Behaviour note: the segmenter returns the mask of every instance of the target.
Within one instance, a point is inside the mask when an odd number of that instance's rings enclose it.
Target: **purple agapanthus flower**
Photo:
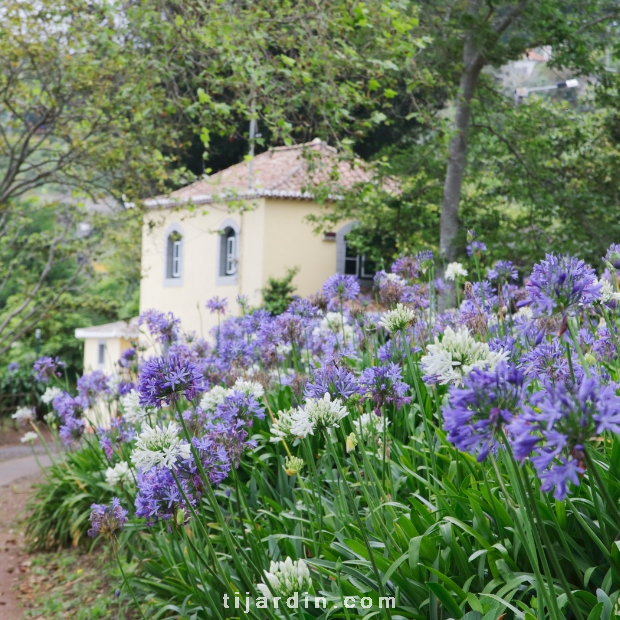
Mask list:
[[[397,274],[408,280],[414,280],[418,278],[419,265],[414,257],[404,256],[395,260],[391,267],[392,273]]]
[[[568,387],[564,383],[546,384],[544,390],[533,395],[530,400],[532,407],[524,407],[524,413],[514,418],[508,428],[515,457],[521,461],[529,457],[542,483],[542,491],[554,491],[554,498],[563,500],[567,492],[567,480],[579,486],[579,474],[584,473],[583,463],[586,447],[590,440],[606,431],[620,434],[620,398],[616,394],[616,386],[602,383],[597,376],[584,376],[578,384]]]
[[[91,373],[84,375],[78,379],[77,384],[78,395],[76,400],[84,409],[93,405],[101,394],[107,394],[110,392],[109,379],[101,370],[96,370]]]
[[[139,382],[140,404],[144,406],[152,406],[160,408],[164,402],[169,404],[179,399],[182,394],[188,400],[193,400],[198,394],[206,389],[205,379],[196,365],[188,360],[183,360],[175,355],[169,355],[165,357],[157,357],[147,360],[143,365],[140,371]]]
[[[204,486],[199,467],[195,459],[195,454],[197,455],[203,470],[211,485],[218,485],[227,477],[231,467],[231,459],[225,447],[211,433],[200,438],[193,437],[192,442],[194,449],[189,459],[180,463],[178,468],[177,475],[180,480],[189,479],[191,483],[192,495],[198,499],[204,490]]]
[[[313,398],[318,399],[323,398],[326,393],[329,393],[333,399],[338,398],[346,400],[355,394],[361,394],[362,390],[354,374],[346,368],[337,366],[334,364],[328,364],[315,370],[311,382],[306,383],[304,394],[305,398]]]
[[[479,256],[482,252],[487,250],[485,243],[481,241],[475,241],[475,240],[466,245],[466,250],[467,254],[470,258],[475,254]]]
[[[52,406],[62,420],[63,419],[76,416],[80,412],[82,408],[78,401],[68,393],[64,391],[55,397],[52,402]]]
[[[137,359],[137,350],[131,347],[124,350],[121,354],[119,361],[119,365],[124,368],[129,368]]]
[[[106,429],[100,427],[97,431],[99,438],[99,444],[104,451],[108,459],[111,459],[115,450],[123,444],[133,440],[136,436],[136,431],[134,427],[126,422],[121,418],[115,418],[110,422],[110,427]]]
[[[215,296],[206,301],[205,307],[209,310],[211,314],[215,314],[222,315],[226,312],[228,304],[228,300],[226,298],[222,298]]]
[[[36,360],[33,366],[36,381],[46,383],[50,381],[53,378],[62,376],[61,369],[67,365],[58,358],[59,357],[53,358],[47,355]]]
[[[593,269],[582,260],[572,256],[557,256],[553,254],[546,254],[546,259],[535,265],[531,275],[526,283],[528,298],[518,305],[531,305],[534,316],[552,315],[556,313],[565,314],[578,304],[589,304],[600,298],[601,287]]]
[[[179,510],[187,511],[188,507],[184,498],[184,494],[194,506],[196,501],[191,495],[189,486],[190,482],[187,478],[179,481],[183,492],[179,488],[171,471],[166,468],[153,468],[145,472],[139,470],[137,476],[137,492],[135,503],[137,517],[146,519],[146,523],[150,526],[161,520],[176,519]],[[187,519],[187,514],[183,520]]]
[[[90,518],[91,527],[88,531],[88,535],[92,537],[99,535],[107,537],[113,536],[123,528],[128,519],[127,517],[128,511],[123,509],[118,498],[112,498],[110,505],[100,504],[92,504]]]
[[[117,392],[119,396],[124,396],[130,393],[131,391],[136,389],[136,385],[132,382],[121,381],[117,386]]]
[[[375,274],[374,280],[374,284],[378,291],[380,300],[386,304],[392,305],[402,301],[404,293],[408,288],[406,281],[398,275],[393,273],[386,273],[383,269]]]
[[[360,292],[360,287],[358,279],[354,276],[350,275],[336,274],[327,279],[323,286],[323,294],[329,299],[336,299],[341,302],[347,300],[352,300],[356,299]]]
[[[154,309],[149,309],[141,314],[139,318],[139,325],[146,324],[149,331],[157,340],[163,344],[171,344],[180,338],[180,320],[174,316],[171,312],[166,313],[158,311]]]
[[[550,342],[544,340],[524,355],[522,360],[523,366],[526,376],[537,379],[541,381],[549,381],[553,383],[565,383],[573,381],[570,368],[566,355],[566,350],[559,340],[555,339]],[[571,358],[573,369],[573,373],[578,381],[583,377],[584,371],[576,355],[571,354]]]
[[[605,262],[610,264],[615,270],[620,270],[620,244],[611,244],[607,251],[605,256],[603,259]]]
[[[265,415],[264,410],[257,400],[254,395],[234,390],[232,394],[229,394],[225,397],[223,402],[217,405],[215,413],[215,419],[226,422],[233,425],[243,425],[252,426],[254,422],[254,418],[264,419]]]
[[[10,373],[14,373],[18,371],[20,367],[19,363],[15,362],[11,362],[8,366],[8,372]]]
[[[518,277],[518,273],[512,262],[507,260],[498,260],[493,267],[487,270],[487,278],[492,281],[497,280],[499,284],[508,282],[510,280],[516,281]]]
[[[84,420],[73,417],[65,417],[63,423],[60,427],[59,431],[59,435],[62,441],[67,445],[69,445],[81,439],[84,433],[86,424]]]
[[[501,362],[494,371],[475,369],[464,378],[463,387],[451,387],[449,393],[449,402],[443,413],[445,428],[448,432],[448,439],[460,450],[475,455],[478,461],[485,460],[490,450],[498,447],[498,435],[505,424],[509,423],[521,407],[524,391],[524,373],[512,365]]]
[[[409,390],[409,386],[402,381],[402,377],[401,368],[394,363],[391,363],[385,366],[375,366],[366,368],[360,376],[359,383],[364,398],[371,401],[374,406],[374,412],[378,415],[382,414],[381,409],[384,405],[391,404],[398,409],[411,401],[411,397],[405,396]]]
[[[416,254],[415,260],[418,265],[420,270],[424,273],[430,268],[434,265],[434,256],[432,250],[423,250]]]

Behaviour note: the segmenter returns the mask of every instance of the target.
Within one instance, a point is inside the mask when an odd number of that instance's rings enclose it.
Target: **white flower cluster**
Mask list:
[[[396,309],[384,313],[379,321],[379,325],[385,328],[388,332],[393,333],[401,331],[410,326],[415,320],[415,312],[401,303],[397,303]]]
[[[16,411],[11,417],[11,418],[16,420],[20,422],[20,423],[29,421],[34,418],[34,412],[32,408],[24,407],[19,407]]]
[[[131,478],[130,469],[128,463],[124,461],[122,461],[113,467],[108,467],[105,473],[106,482],[111,486],[115,486],[121,483],[131,482]]]
[[[448,264],[445,271],[444,278],[447,280],[455,281],[458,277],[465,277],[468,275],[468,271],[463,267],[462,263],[458,262],[453,262]]]
[[[42,402],[46,404],[50,404],[56,397],[62,393],[61,389],[57,387],[47,387],[44,393],[41,397]]]
[[[277,442],[284,440],[294,440],[295,443],[309,435],[313,435],[315,430],[338,427],[341,419],[348,415],[348,411],[340,399],[331,400],[331,394],[327,393],[320,399],[308,398],[303,408],[283,410],[278,412],[276,420],[271,429],[272,435],[270,441]]]
[[[215,386],[208,392],[204,394],[200,402],[201,409],[206,412],[215,412],[218,405],[224,402],[227,396],[232,395],[235,391],[244,393],[247,395],[253,395],[258,402],[264,396],[264,387],[258,382],[249,380],[239,377],[236,381],[232,388],[227,388],[220,386]]]
[[[121,398],[121,404],[123,408],[125,420],[131,423],[141,422],[147,415],[147,411],[140,404],[140,395],[136,390],[132,389],[130,392]]]
[[[460,384],[463,378],[474,368],[494,370],[499,362],[508,360],[508,352],[492,352],[487,343],[476,341],[465,327],[460,327],[456,333],[448,326],[444,332],[442,340],[435,336],[435,342],[427,347],[428,353],[421,358],[421,363],[424,371],[427,375],[436,377],[440,384],[456,383]]]
[[[34,432],[30,431],[30,432],[25,433],[21,440],[22,443],[31,443],[38,439],[38,435]]]
[[[598,281],[601,287],[600,294],[600,303],[607,303],[611,301],[620,301],[620,293],[615,292],[613,286],[608,280],[602,279]]]
[[[354,420],[353,425],[358,436],[365,438],[372,438],[379,434],[383,434],[387,429],[390,424],[389,420],[383,416],[378,416],[373,413],[363,413],[358,420]]]
[[[313,329],[313,336],[319,338],[328,334],[334,334],[350,343],[356,338],[356,333],[353,327],[348,323],[348,317],[344,316],[337,312],[327,312],[318,326]]]
[[[302,594],[310,590],[312,583],[308,567],[303,560],[292,561],[289,556],[284,562],[271,562],[269,571],[265,571],[265,578],[263,583],[257,585],[257,588],[263,596],[271,600],[273,597],[272,590],[278,596],[287,598],[297,593]],[[266,583],[266,582],[271,586],[271,591]]]
[[[189,444],[183,442],[179,436],[179,426],[171,421],[167,425],[152,427],[145,424],[137,440],[135,449],[131,457],[133,463],[144,471],[162,467],[172,468],[176,463],[178,459],[184,460],[190,458],[191,450]]]

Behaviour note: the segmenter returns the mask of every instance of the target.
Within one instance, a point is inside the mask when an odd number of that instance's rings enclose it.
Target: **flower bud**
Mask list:
[[[346,453],[350,453],[354,451],[357,445],[358,441],[354,433],[351,433],[347,436],[346,441]]]

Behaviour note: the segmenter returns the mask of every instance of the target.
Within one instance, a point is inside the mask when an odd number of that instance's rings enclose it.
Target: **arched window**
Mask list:
[[[182,272],[182,235],[177,231],[173,231],[168,235],[167,242],[167,249],[166,274],[166,278],[171,279],[177,279],[181,278]]]
[[[238,261],[237,254],[238,237],[236,231],[231,227],[225,227],[220,235],[220,268],[219,273],[220,277],[233,276],[237,274],[237,265]]]

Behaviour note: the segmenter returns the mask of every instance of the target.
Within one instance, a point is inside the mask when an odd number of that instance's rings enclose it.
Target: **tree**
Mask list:
[[[145,48],[130,32],[125,14],[117,5],[74,0],[68,2],[7,0],[3,5],[0,29],[0,158],[0,322],[0,352],[5,352],[12,342],[30,330],[65,294],[74,295],[83,288],[98,252],[101,233],[97,225],[106,225],[101,210],[113,216],[126,196],[128,200],[162,191],[169,177],[166,160],[157,144],[175,144],[174,128],[164,122],[166,95]],[[88,197],[91,202],[90,209],[80,205]],[[107,197],[107,204],[92,204]]]

